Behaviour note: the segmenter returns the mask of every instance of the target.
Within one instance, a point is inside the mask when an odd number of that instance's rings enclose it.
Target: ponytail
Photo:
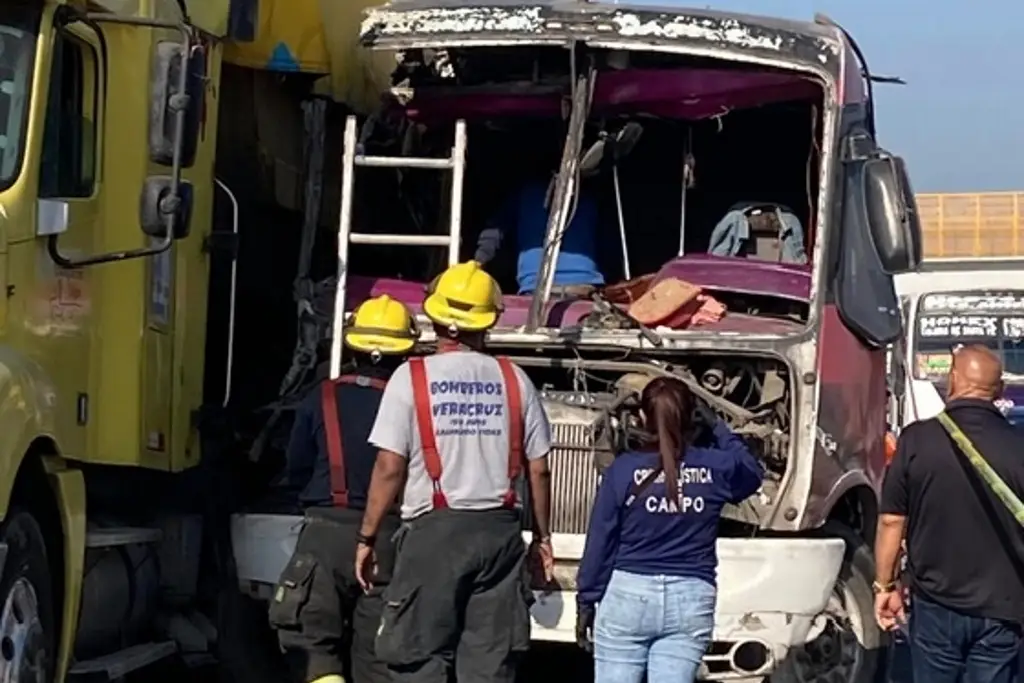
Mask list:
[[[693,431],[692,417],[694,402],[689,388],[681,381],[675,378],[661,377],[649,382],[641,395],[641,405],[647,417],[647,430],[657,443],[666,487],[666,498],[675,502],[678,510],[682,511],[682,494],[679,483],[679,472],[684,456],[684,450],[687,444],[687,435]]]

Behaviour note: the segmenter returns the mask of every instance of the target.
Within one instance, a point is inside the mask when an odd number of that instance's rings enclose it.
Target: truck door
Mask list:
[[[101,93],[100,62],[96,36],[87,29],[79,27],[53,31],[49,84],[45,90],[47,103],[39,171],[36,234],[41,237],[60,233],[67,253],[90,253],[96,246],[100,210],[98,192],[98,146]],[[56,265],[47,253],[46,239],[35,239],[36,282],[39,287],[33,321],[44,320],[34,351],[57,386],[57,431],[64,452],[73,458],[86,456],[86,431],[90,415],[90,369],[95,320],[92,300],[93,268],[65,269]]]

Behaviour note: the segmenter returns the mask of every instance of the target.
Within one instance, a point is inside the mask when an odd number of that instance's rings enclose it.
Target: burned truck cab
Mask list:
[[[849,35],[823,17],[811,23],[734,15],[705,10],[633,8],[587,2],[461,3],[397,0],[367,13],[360,32],[365,48],[395,52],[397,66],[379,112],[363,122],[351,116],[345,129],[334,304],[332,373],[342,367],[341,323],[360,301],[383,293],[418,307],[424,287],[445,265],[473,257],[508,206],[520,201],[525,187],[538,187],[542,240],[530,242],[520,219],[504,231],[488,267],[505,290],[505,309],[487,344],[526,369],[541,393],[552,427],[552,526],[559,590],[536,590],[533,639],[574,642],[575,578],[601,470],[622,446],[636,417],[636,397],[657,376],[677,376],[706,400],[761,456],[768,474],[759,494],[728,510],[719,543],[719,594],[714,642],[701,675],[711,681],[779,672],[868,682],[881,637],[872,624],[870,551],[883,458],[886,409],[885,347],[902,329],[891,276],[917,267],[922,249],[913,198],[903,161],[877,146],[870,71]],[[240,579],[276,581],[267,553],[242,552],[246,522],[235,521]],[[582,289],[562,279],[563,257],[583,250],[600,275]],[[535,268],[524,277],[524,252],[533,250]],[[261,535],[276,523],[263,519]]]

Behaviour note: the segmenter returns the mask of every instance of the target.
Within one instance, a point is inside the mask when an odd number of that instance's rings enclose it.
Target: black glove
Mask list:
[[[576,641],[578,646],[588,653],[593,653],[593,630],[596,613],[596,609],[594,605],[590,604],[577,604],[576,633]]]
[[[718,423],[719,419],[717,415],[705,400],[695,396],[695,403],[693,413],[693,422],[697,435],[697,439],[714,439],[714,427]]]

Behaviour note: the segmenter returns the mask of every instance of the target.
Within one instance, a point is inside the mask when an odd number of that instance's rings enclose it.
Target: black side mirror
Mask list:
[[[900,158],[883,152],[878,156],[865,161],[863,173],[863,196],[870,236],[883,268],[889,274],[915,271],[921,263],[923,250],[920,218],[904,161]]]
[[[157,44],[152,66],[149,132],[149,155],[152,162],[165,166],[172,166],[176,141],[175,128],[175,113],[183,108],[185,113],[180,162],[181,168],[190,168],[194,163],[198,144],[203,102],[206,59],[204,50],[171,41],[162,41]],[[187,69],[186,87],[185,92],[178,92],[182,68]]]
[[[600,168],[605,155],[606,143],[606,137],[603,133],[602,136],[586,150],[580,159],[579,168],[581,175],[586,176],[590,176],[596,173]]]
[[[588,176],[597,172],[605,162],[619,162],[629,154],[638,142],[643,132],[643,127],[637,122],[628,122],[619,130],[615,133],[602,132],[596,142],[587,149],[581,157],[579,167],[582,175]]]
[[[641,124],[632,121],[627,123],[614,135],[612,147],[613,158],[616,162],[620,161],[630,154],[642,135],[644,130]]]
[[[153,238],[166,239],[168,232],[168,221],[173,218],[171,225],[171,238],[182,239],[190,234],[190,223],[193,206],[193,186],[189,181],[181,180],[177,185],[177,191],[173,192],[173,178],[166,176],[151,176],[145,181],[140,201],[140,223],[143,233]]]

